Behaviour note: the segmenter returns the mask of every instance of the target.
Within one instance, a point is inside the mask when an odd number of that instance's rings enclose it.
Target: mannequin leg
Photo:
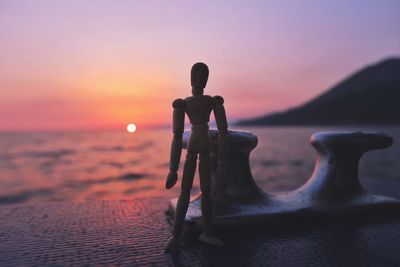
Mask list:
[[[212,213],[211,190],[211,178],[210,159],[208,153],[201,153],[200,156],[199,166],[200,182],[200,187],[202,195],[201,200],[201,207],[203,219],[203,232],[207,235],[212,235]]]
[[[184,224],[184,222],[189,203],[190,199],[190,194],[193,182],[193,180],[196,168],[197,154],[195,153],[187,152],[186,159],[184,164],[183,175],[181,185],[181,191],[180,195],[178,199],[176,211],[175,220],[173,231],[173,236],[179,239],[181,235]]]
[[[190,194],[193,182],[194,174],[195,174],[197,157],[197,153],[188,152],[186,155],[186,159],[184,165],[182,180],[181,185],[181,191],[180,195],[178,199],[176,210],[174,227],[172,232],[173,236],[169,238],[166,245],[165,252],[169,252],[178,246],[180,241],[182,232],[189,203],[190,199]]]
[[[201,201],[201,205],[203,220],[203,232],[198,239],[209,244],[216,245],[224,245],[221,241],[213,235],[212,224],[212,211],[211,188],[211,174],[209,152],[201,153],[200,154],[199,172],[200,174],[200,184],[202,195]]]

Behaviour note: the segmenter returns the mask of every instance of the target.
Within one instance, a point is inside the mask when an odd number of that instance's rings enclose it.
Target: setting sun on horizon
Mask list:
[[[129,123],[126,128],[129,133],[133,133],[136,132],[137,128],[137,126],[135,124],[131,123]]]

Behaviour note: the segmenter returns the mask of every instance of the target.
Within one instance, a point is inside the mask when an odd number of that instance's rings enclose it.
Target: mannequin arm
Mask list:
[[[173,187],[176,183],[178,178],[177,173],[179,166],[181,156],[182,148],[182,135],[184,131],[185,106],[185,102],[181,99],[178,99],[173,102],[173,138],[171,146],[170,161],[170,166],[169,164],[170,171],[167,178],[166,184],[166,188],[169,189]]]
[[[228,133],[228,127],[226,115],[225,110],[223,103],[224,103],[224,99],[220,96],[216,96],[212,99],[214,99],[214,114],[218,130],[219,131],[218,135],[217,146],[217,165],[219,190],[221,193],[225,186],[225,175],[226,163],[228,155],[229,146],[228,144],[229,140]]]

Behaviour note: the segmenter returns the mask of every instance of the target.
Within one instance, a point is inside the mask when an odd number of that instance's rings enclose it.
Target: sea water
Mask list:
[[[59,132],[0,132],[0,204],[29,203],[70,200],[76,201],[90,199],[117,199],[133,197],[162,196],[173,197],[179,194],[179,182],[172,190],[166,190],[164,186],[169,164],[169,156],[172,134],[170,129],[140,129],[132,134],[121,131]],[[360,161],[360,179],[363,185],[372,192],[399,197],[400,185],[400,127],[246,127],[234,129],[252,132],[258,137],[258,145],[251,154],[250,161],[252,172],[256,182],[263,190],[271,192],[292,190],[302,185],[312,174],[316,153],[309,142],[311,134],[318,131],[339,130],[359,130],[385,132],[396,140],[391,148],[368,152]],[[200,191],[197,172],[193,188],[193,195]],[[184,153],[183,151],[181,167],[183,166]],[[180,178],[182,173],[182,167],[179,173]]]

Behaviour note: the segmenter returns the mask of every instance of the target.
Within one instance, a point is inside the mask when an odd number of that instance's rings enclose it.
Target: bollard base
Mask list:
[[[214,200],[213,207],[214,214],[213,219],[214,226],[218,231],[239,228],[249,228],[256,226],[275,224],[296,224],[301,221],[306,223],[312,221],[336,219],[354,217],[370,216],[398,212],[400,211],[400,202],[394,198],[364,193],[345,199],[339,201],[311,202],[302,201],[296,196],[296,192],[270,194],[264,199],[256,201],[232,201],[221,204]],[[202,224],[202,217],[200,204],[202,199],[199,196],[190,202],[186,217],[186,223],[193,226],[195,225],[200,227]],[[178,198],[170,199],[169,208],[169,214],[174,217]]]

